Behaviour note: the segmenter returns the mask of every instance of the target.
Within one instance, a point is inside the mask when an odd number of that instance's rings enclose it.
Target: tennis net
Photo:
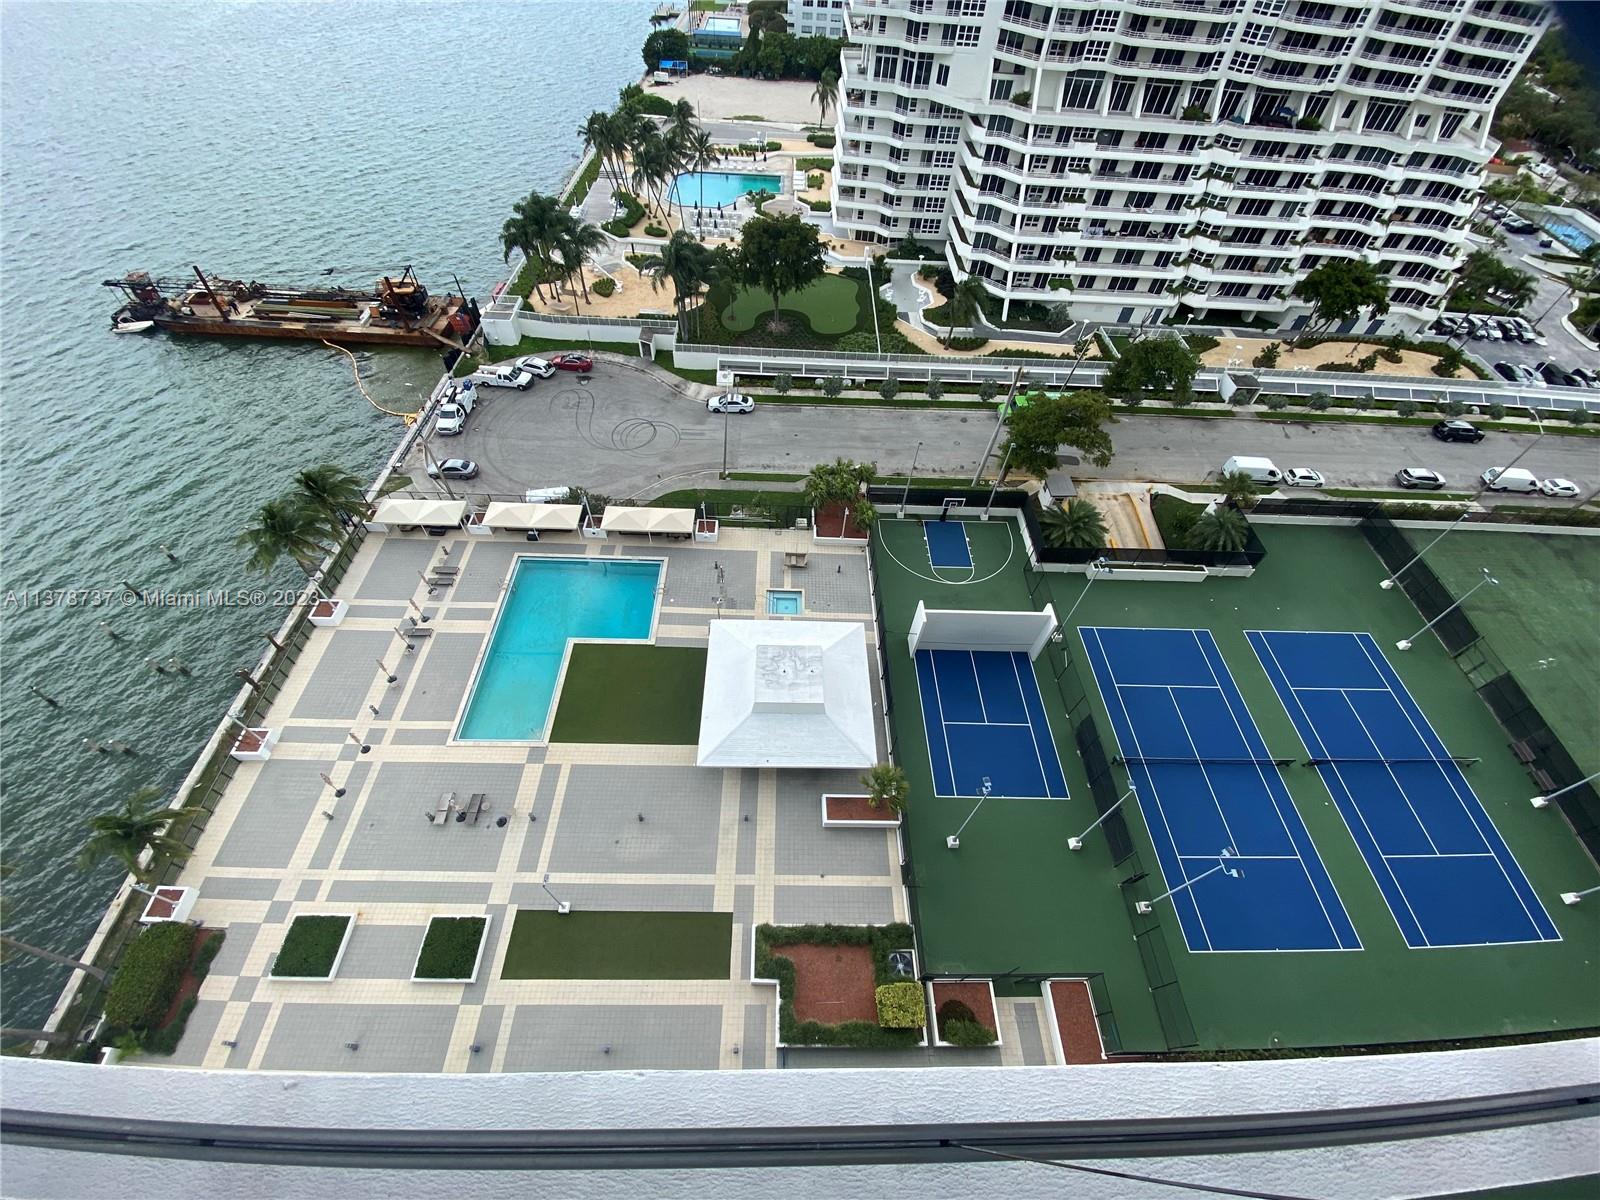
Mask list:
[[[1289,758],[1218,757],[1134,757],[1113,758],[1113,764],[1129,766],[1164,765],[1238,765],[1280,768],[1292,765],[1294,760]]]
[[[1390,765],[1405,764],[1433,764],[1448,762],[1464,767],[1473,765],[1481,761],[1477,756],[1447,756],[1379,757],[1367,756],[1365,757],[1323,757],[1307,759],[1302,765],[1314,767],[1328,765],[1336,766],[1352,764]]]

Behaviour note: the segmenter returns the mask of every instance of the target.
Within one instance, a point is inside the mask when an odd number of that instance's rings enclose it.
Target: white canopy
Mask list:
[[[820,621],[713,620],[710,628],[697,765],[711,767],[866,768],[878,760],[864,627],[860,623]]]
[[[577,529],[581,516],[581,506],[568,504],[501,502],[488,503],[483,515],[482,524],[490,529],[528,529],[546,531],[572,531]]]
[[[693,509],[609,506],[602,516],[601,529],[608,532],[661,534],[686,536],[694,533],[695,513]]]
[[[467,501],[444,498],[415,498],[389,497],[378,502],[373,520],[389,526],[443,526],[458,525],[466,515]]]

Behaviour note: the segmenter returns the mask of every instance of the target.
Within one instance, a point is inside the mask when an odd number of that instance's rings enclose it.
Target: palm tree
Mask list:
[[[625,157],[631,125],[630,115],[620,111],[613,113],[598,110],[591,113],[579,130],[585,149],[594,151],[599,157],[613,190],[624,188],[626,184]]]
[[[18,951],[84,972],[103,983],[107,978],[106,971],[96,966],[22,941],[3,931],[7,914],[6,897],[0,892],[0,960],[4,960],[7,951]],[[0,864],[0,880],[9,877],[15,868],[10,864]],[[18,1031],[19,1036],[32,1036],[40,1031]],[[34,1037],[33,1040],[50,1040],[46,1038]]]
[[[885,762],[876,764],[859,777],[862,785],[867,789],[869,806],[875,809],[886,806],[892,811],[898,813],[904,811],[909,797],[910,785],[904,769],[892,763]]]
[[[650,278],[653,290],[658,290],[664,281],[670,281],[674,290],[674,300],[679,320],[682,321],[687,303],[709,279],[710,255],[705,246],[683,229],[675,231],[657,253],[638,265],[641,275]]]
[[[1218,487],[1229,504],[1237,508],[1247,507],[1257,494],[1257,488],[1253,479],[1243,471],[1234,471],[1222,475],[1219,480]]]
[[[355,521],[367,517],[371,510],[365,499],[365,489],[358,477],[333,464],[324,464],[299,472],[296,477],[297,497],[304,505],[323,519],[325,530],[336,535]]]
[[[540,283],[550,274],[552,247],[567,215],[557,198],[530,191],[528,196],[513,205],[513,216],[504,223],[501,237],[506,262],[512,250],[520,250],[538,269],[533,284],[542,301],[545,297]]]
[[[567,279],[575,270],[580,280],[586,300],[590,299],[583,265],[588,256],[610,245],[607,235],[595,224],[568,217],[567,226],[558,239],[556,247],[567,273]]]
[[[1058,549],[1099,549],[1108,545],[1108,535],[1103,519],[1096,506],[1087,499],[1076,498],[1070,500],[1063,506],[1052,506],[1041,513],[1040,523],[1046,545]]]
[[[699,173],[699,195],[696,208],[703,208],[704,171],[708,167],[716,164],[721,159],[721,153],[710,135],[702,128],[697,127],[683,144],[683,162],[686,169]]]
[[[658,190],[672,173],[676,156],[675,149],[652,123],[645,123],[640,128],[638,136],[633,143],[631,181],[636,190],[645,194],[651,202],[651,206],[666,215],[658,197]]]
[[[1203,514],[1195,521],[1188,538],[1189,548],[1208,551],[1235,552],[1242,550],[1249,540],[1250,533],[1249,524],[1242,513],[1232,507],[1216,507]]]
[[[680,142],[687,143],[696,133],[701,131],[693,104],[686,99],[680,99],[675,104],[667,120],[668,131],[677,135]]]
[[[947,348],[956,327],[970,325],[977,313],[981,311],[983,301],[987,298],[987,291],[977,277],[969,275],[956,284],[946,303],[946,317],[948,328],[943,343]]]
[[[121,808],[87,819],[92,835],[80,853],[78,862],[81,869],[90,869],[106,858],[116,860],[138,879],[146,879],[148,869],[140,864],[140,857],[149,849],[154,860],[165,857],[175,861],[186,859],[190,849],[167,832],[173,822],[188,818],[201,810],[196,804],[174,809],[160,805],[161,791],[152,787],[144,787],[129,796]]]
[[[286,555],[293,558],[308,576],[312,574],[318,562],[328,550],[318,539],[325,529],[321,518],[302,501],[293,497],[268,501],[257,510],[254,524],[241,531],[235,544],[251,547],[250,566],[263,572],[270,571],[280,558]]]
[[[826,124],[828,112],[837,106],[838,92],[838,74],[831,69],[823,71],[811,98],[819,105],[820,116],[819,123]]]

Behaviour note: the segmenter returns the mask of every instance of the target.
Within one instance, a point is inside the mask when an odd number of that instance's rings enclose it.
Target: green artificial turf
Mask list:
[[[571,742],[690,745],[698,741],[706,657],[704,648],[582,642],[573,644],[549,741]]]
[[[502,970],[503,979],[727,979],[730,975],[732,920],[731,913],[588,911],[579,910],[563,915],[550,910],[520,910],[516,914]]]
[[[784,294],[779,302],[781,310],[802,315],[816,334],[836,336],[852,331],[861,316],[857,281],[830,273],[798,292]],[[735,332],[746,332],[772,312],[771,295],[756,289],[744,288],[720,313],[720,320],[725,327]]]
[[[464,980],[472,976],[487,923],[486,917],[435,917],[430,922],[416,964],[414,974],[418,979]]]
[[[351,919],[347,916],[312,916],[299,916],[291,923],[271,970],[271,975],[278,977],[296,977],[325,978],[330,972]]]

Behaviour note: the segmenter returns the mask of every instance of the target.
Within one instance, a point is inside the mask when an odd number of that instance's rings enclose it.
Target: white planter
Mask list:
[[[151,895],[144,911],[139,920],[140,925],[151,925],[168,921],[177,922],[187,921],[196,901],[198,894],[195,889],[187,887],[163,886],[155,889],[155,894]]]
[[[719,535],[719,522],[714,519],[701,519],[696,521],[694,536],[694,541],[712,543],[717,542]]]
[[[343,937],[327,975],[323,976],[289,976],[272,974],[269,970],[265,977],[267,981],[286,982],[307,982],[322,983],[329,982],[335,978],[356,923],[356,913],[331,913],[315,912],[296,914],[296,920],[302,917],[342,917],[347,919]],[[294,928],[292,920],[289,929]],[[286,930],[285,937],[289,936]]]
[[[474,512],[469,515],[465,524],[466,531],[469,535],[486,536],[492,536],[495,531],[483,523],[484,514],[480,512]]]
[[[279,737],[279,731],[263,727],[253,727],[241,731],[236,739],[230,752],[231,757],[239,761],[268,761]]]
[[[843,828],[882,829],[899,828],[901,824],[901,814],[893,812],[892,816],[881,819],[864,820],[846,819],[829,819],[827,802],[830,796],[842,799],[866,799],[864,795],[834,793],[821,795],[822,824],[826,828]],[[893,811],[885,808],[886,813]]]
[[[345,599],[324,598],[315,602],[309,617],[310,623],[320,627],[336,627],[341,624],[348,612],[349,605]]]
[[[976,1049],[997,1048],[1003,1044],[997,1005],[992,980],[947,979],[949,980],[929,980],[926,987],[929,1017],[929,1033],[933,1040],[932,1044],[937,1047],[953,1047],[953,1044],[946,1042],[939,1037],[937,1010],[934,1000],[934,988],[940,982],[961,983],[982,982],[987,986],[995,1040],[989,1047],[958,1047],[962,1049]]]
[[[481,917],[484,923],[471,975],[464,978],[445,979],[439,978],[419,978],[416,973],[417,963],[414,963],[410,979],[414,982],[424,984],[469,984],[475,982],[481,969],[482,960],[492,926],[492,917],[487,914],[435,914],[430,916],[428,928],[430,931],[435,921],[443,919],[455,920]],[[420,961],[421,950],[419,946],[418,961]],[[427,936],[425,931],[424,944]]]

